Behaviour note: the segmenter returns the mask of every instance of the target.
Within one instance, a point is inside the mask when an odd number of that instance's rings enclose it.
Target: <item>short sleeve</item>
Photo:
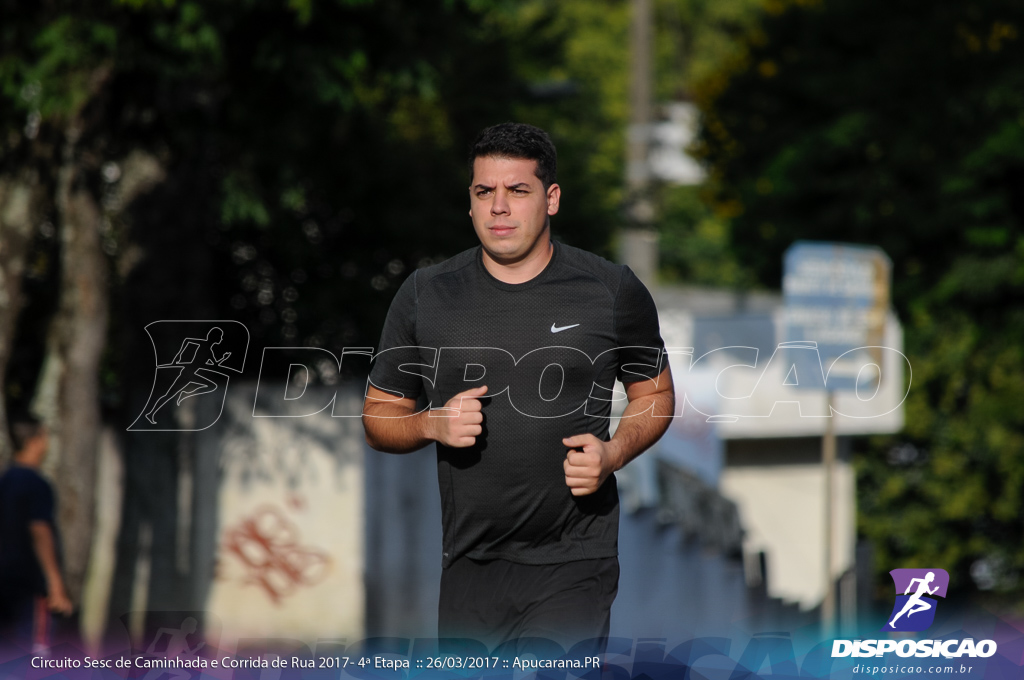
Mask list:
[[[44,521],[52,525],[54,518],[54,499],[52,490],[49,484],[41,479],[36,479],[32,485],[27,504],[27,515],[26,519],[29,521]]]
[[[619,361],[617,377],[623,383],[635,382],[639,380],[656,378],[660,374],[659,367],[665,344],[661,336],[657,308],[649,291],[630,269],[624,266],[614,305],[615,328],[619,350]]]
[[[402,364],[415,363],[412,350],[402,348],[413,348],[418,346],[416,328],[417,305],[416,272],[414,271],[403,283],[392,302],[386,319],[379,344],[371,366],[369,380],[374,387],[390,393],[414,399],[419,397],[423,389],[421,377],[399,370]]]

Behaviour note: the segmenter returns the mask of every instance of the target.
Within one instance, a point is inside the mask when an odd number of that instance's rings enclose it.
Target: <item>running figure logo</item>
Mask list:
[[[128,429],[154,431],[197,431],[212,426],[221,415],[231,372],[240,374],[243,369],[249,338],[247,329],[238,321],[159,321],[147,325],[146,330],[153,345],[156,362],[156,372],[150,396],[142,413]],[[177,409],[186,399],[208,395],[207,399],[194,402],[197,408],[186,416]],[[161,358],[170,357],[173,351],[173,357],[161,362]]]
[[[206,644],[202,639],[191,646],[188,638],[196,633],[197,627],[197,620],[192,617],[187,617],[182,622],[180,628],[160,628],[145,653],[149,657],[165,659],[173,663],[177,660],[185,660],[198,658],[197,652]],[[192,673],[187,667],[178,668],[172,665],[168,667],[156,666],[144,676],[143,680],[157,680],[163,676],[168,675],[175,679],[190,680]],[[160,642],[166,642],[163,651],[157,651]]]
[[[889,621],[881,630],[886,631],[923,631],[933,624],[938,601],[931,596],[945,597],[947,592],[949,577],[945,570],[933,568],[931,569],[897,569],[890,571],[896,588],[896,600]]]

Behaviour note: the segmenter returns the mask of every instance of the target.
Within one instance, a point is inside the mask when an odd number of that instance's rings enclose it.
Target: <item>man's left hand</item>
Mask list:
[[[578,496],[592,494],[598,490],[610,474],[620,468],[617,447],[610,442],[602,441],[590,433],[573,436],[563,439],[563,443],[570,448],[564,462],[565,480],[573,495]]]

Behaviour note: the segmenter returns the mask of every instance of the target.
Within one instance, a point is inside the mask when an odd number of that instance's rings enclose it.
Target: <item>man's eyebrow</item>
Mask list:
[[[520,182],[504,186],[506,189],[513,190],[523,188],[529,189],[531,185],[527,182]],[[494,186],[478,183],[471,187],[471,190],[494,190]]]

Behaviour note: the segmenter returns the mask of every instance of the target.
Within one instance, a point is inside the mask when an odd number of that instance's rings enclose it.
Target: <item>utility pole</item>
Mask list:
[[[630,46],[630,123],[628,131],[626,181],[627,186],[626,207],[627,227],[621,235],[620,260],[631,267],[640,279],[649,287],[654,284],[657,268],[657,235],[653,228],[654,209],[650,194],[651,174],[648,158],[653,104],[653,0],[632,0],[632,22]]]

